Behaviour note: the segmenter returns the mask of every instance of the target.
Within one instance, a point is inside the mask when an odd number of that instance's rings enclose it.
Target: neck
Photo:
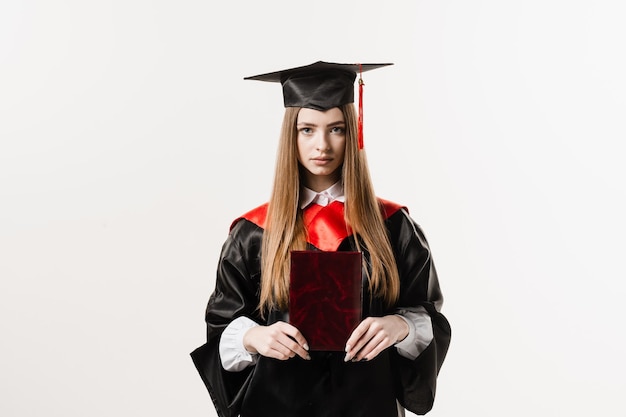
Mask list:
[[[326,176],[312,175],[304,175],[302,179],[302,185],[316,192],[321,192],[329,188],[336,183],[341,177],[341,171]]]

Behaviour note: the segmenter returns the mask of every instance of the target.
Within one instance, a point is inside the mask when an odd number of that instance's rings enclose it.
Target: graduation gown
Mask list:
[[[436,379],[450,343],[450,326],[439,310],[443,300],[428,244],[420,227],[410,218],[406,209],[396,204],[380,199],[380,205],[398,267],[401,284],[400,296],[395,306],[385,307],[383,300],[370,296],[364,284],[363,316],[385,316],[400,308],[410,309],[423,306],[432,319],[433,340],[415,360],[404,358],[391,346],[372,360],[361,362],[344,362],[345,352],[310,352],[312,359],[308,361],[295,357],[285,361],[260,356],[257,363],[239,372],[225,371],[221,365],[218,346],[221,334],[228,324],[237,317],[246,316],[262,325],[268,325],[280,320],[286,321],[285,312],[273,311],[263,320],[257,310],[261,271],[261,245],[267,205],[260,206],[235,221],[223,247],[218,267],[215,290],[210,297],[206,311],[207,343],[190,353],[195,365],[208,390],[219,417],[295,417],[397,417],[396,399],[405,409],[417,414],[424,414],[432,408],[435,395]],[[343,203],[335,201],[324,208],[314,204],[302,213],[308,233],[308,249],[348,251],[356,251],[355,236],[347,234],[343,216]],[[366,264],[370,253],[361,245]]]

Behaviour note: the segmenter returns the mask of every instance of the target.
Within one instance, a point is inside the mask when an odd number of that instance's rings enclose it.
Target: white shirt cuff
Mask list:
[[[257,323],[247,317],[241,316],[231,322],[222,333],[219,344],[219,350],[222,366],[227,371],[237,372],[257,363],[258,354],[253,354],[247,351],[243,344],[243,338],[247,330],[258,325]]]
[[[401,341],[395,344],[398,353],[402,356],[412,360],[418,357],[421,352],[425,350],[428,345],[432,342],[433,336],[432,324],[431,319],[424,307],[420,307],[413,309],[399,309],[396,314],[405,320],[409,328],[409,334]]]

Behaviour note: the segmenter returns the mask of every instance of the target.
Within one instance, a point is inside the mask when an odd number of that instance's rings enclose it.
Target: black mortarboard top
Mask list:
[[[319,61],[313,64],[244,78],[246,80],[255,80],[273,82],[280,82],[283,88],[284,107],[303,107],[323,111],[346,104],[354,102],[354,84],[357,74],[393,64],[389,63],[365,64],[344,64]],[[360,77],[359,82],[359,149],[363,148],[363,110],[362,99],[363,83]]]
[[[313,64],[244,78],[246,80],[255,80],[281,83],[283,87],[284,107],[304,107],[319,110],[325,110],[345,104],[354,102],[354,84],[357,73],[364,72],[393,64],[388,63],[380,64],[343,64],[318,61]]]

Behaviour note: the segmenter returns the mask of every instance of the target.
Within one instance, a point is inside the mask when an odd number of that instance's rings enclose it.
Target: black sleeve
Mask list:
[[[425,350],[414,360],[403,357],[394,350],[390,353],[396,379],[396,396],[401,405],[415,414],[424,414],[432,408],[434,402],[436,387],[436,380],[449,346],[451,335],[451,329],[447,320],[440,311],[443,300],[436,271],[428,244],[422,230],[409,216],[405,210],[400,210],[388,219],[387,224],[389,228],[392,246],[395,252],[401,283],[401,292],[397,307],[408,307],[423,306],[430,315],[433,328],[433,340]]]
[[[191,356],[200,375],[208,390],[219,417],[238,417],[242,400],[255,367],[250,367],[238,372],[225,371],[222,366],[219,354],[219,342],[222,333],[231,321],[240,316],[246,316],[258,322],[262,322],[257,310],[260,269],[260,246],[262,230],[252,223],[242,219],[233,228],[223,247],[218,265],[215,290],[210,297],[206,311],[207,335],[207,343],[192,352]]]

